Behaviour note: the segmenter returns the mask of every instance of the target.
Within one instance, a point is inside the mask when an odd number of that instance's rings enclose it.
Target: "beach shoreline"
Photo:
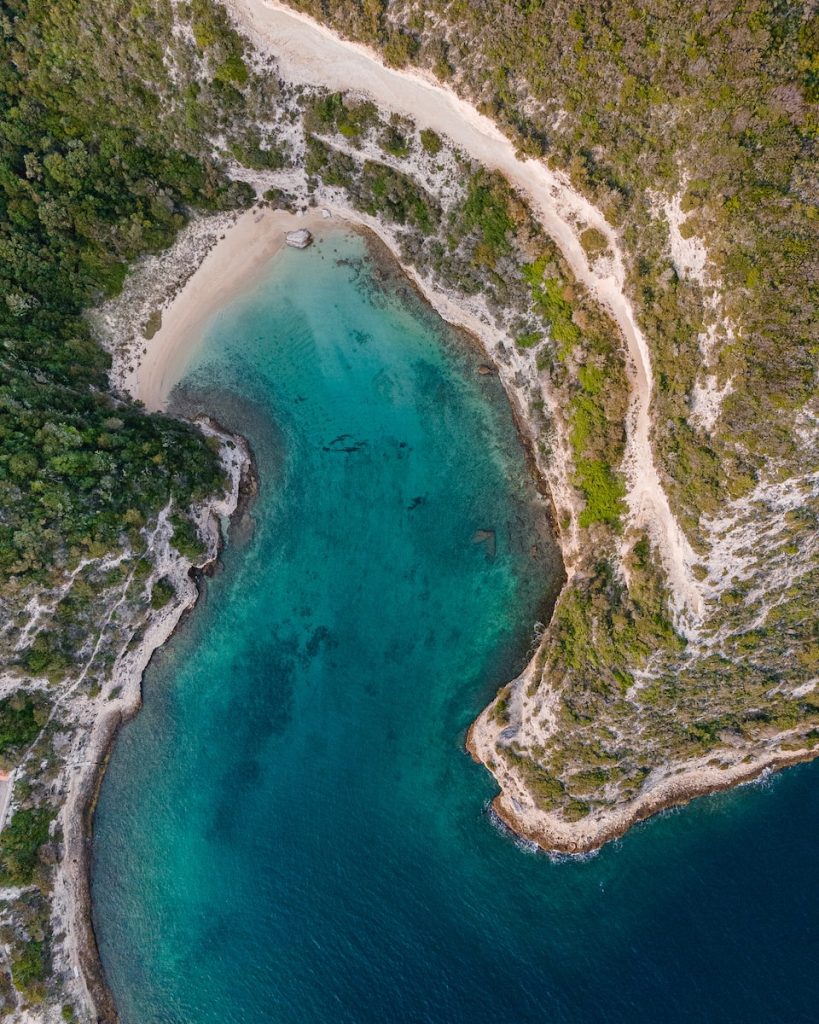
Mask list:
[[[241,214],[228,226],[176,295],[161,310],[161,324],[151,338],[144,341],[144,355],[132,369],[115,364],[114,375],[116,385],[144,404],[147,411],[165,411],[170,391],[181,378],[208,321],[243,293],[251,290],[274,258],[286,245],[286,233],[300,228],[315,232],[327,219],[315,207],[299,214],[255,206]]]
[[[286,247],[286,233],[303,228],[309,230],[317,241],[333,231],[351,231],[375,236],[388,250],[411,287],[447,324],[470,335],[505,384],[511,378],[504,363],[498,360],[498,344],[508,340],[489,322],[468,308],[450,291],[437,287],[404,261],[397,235],[379,220],[335,199],[295,213],[255,206],[225,226],[216,242],[174,296],[162,308],[162,326],[149,338],[140,339],[144,351],[134,358],[133,353],[112,349],[113,363],[111,375],[115,388],[124,391],[151,411],[166,411],[170,394],[183,375],[203,336],[208,321],[233,302],[252,291],[268,271],[275,257]],[[517,396],[506,387],[519,428],[524,428],[529,444],[536,438]],[[520,372],[520,364],[514,364],[514,373]]]

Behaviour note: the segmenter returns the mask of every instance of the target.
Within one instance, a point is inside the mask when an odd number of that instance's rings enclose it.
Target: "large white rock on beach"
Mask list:
[[[300,229],[286,233],[286,244],[296,248],[303,249],[309,246],[313,240],[311,232],[305,229]]]

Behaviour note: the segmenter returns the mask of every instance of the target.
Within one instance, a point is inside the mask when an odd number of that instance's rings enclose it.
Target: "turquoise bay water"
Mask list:
[[[493,783],[462,751],[464,730],[494,690],[520,668],[561,572],[498,382],[477,373],[479,358],[368,255],[360,237],[334,234],[308,252],[284,252],[258,290],[216,319],[177,400],[180,408],[206,407],[252,440],[262,480],[251,524],[240,524],[195,613],[154,660],[145,680],[145,707],[117,741],[96,816],[93,883],[96,925],[103,963],[124,1024],[291,1024],[686,1022],[815,1022],[819,1005],[816,842],[819,793],[815,768],[798,769],[763,786],[716,797],[648,823],[586,862],[556,862],[520,849],[485,814]]]

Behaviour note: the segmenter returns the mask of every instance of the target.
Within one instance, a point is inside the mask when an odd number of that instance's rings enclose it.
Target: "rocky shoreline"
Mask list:
[[[223,517],[234,523],[246,512],[258,490],[254,458],[246,441],[226,430],[212,420],[202,420],[199,426],[222,443],[222,459],[231,479],[227,495],[204,504],[199,512],[209,544],[206,558],[196,565],[180,558],[175,584],[180,598],[151,625],[137,647],[123,658],[123,662],[111,674],[122,689],[120,698],[105,705],[91,727],[81,771],[72,779],[61,813],[64,852],[55,882],[54,917],[65,927],[65,937],[56,960],[60,962],[69,987],[76,985],[78,1002],[90,1009],[97,1024],[117,1024],[118,1014],[103,971],[94,929],[91,900],[91,863],[94,809],[119,729],[138,713],[142,702],[142,678],[155,651],[170,639],[186,615],[193,611],[201,591],[203,577],[213,574],[226,539],[219,524]]]
[[[722,771],[701,766],[680,766],[649,792],[630,802],[586,818],[579,824],[572,824],[559,817],[525,807],[504,789],[492,801],[490,809],[500,823],[513,834],[547,854],[580,856],[595,852],[608,843],[621,838],[635,825],[666,810],[684,806],[699,797],[715,794],[755,782],[768,773],[816,759],[816,751],[805,750],[789,753],[773,753],[747,764],[739,762],[732,768]],[[464,747],[476,763],[485,764],[476,736],[482,716],[469,727]]]

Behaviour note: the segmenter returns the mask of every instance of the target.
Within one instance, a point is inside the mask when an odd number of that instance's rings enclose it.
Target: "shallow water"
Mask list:
[[[486,815],[492,782],[461,750],[465,729],[495,689],[519,669],[561,571],[498,380],[477,374],[479,358],[393,277],[376,282],[361,238],[335,234],[307,252],[284,252],[257,291],[219,316],[189,371],[179,408],[206,407],[252,439],[263,485],[252,511],[255,529],[238,529],[197,611],[156,658],[145,680],[145,707],[117,741],[96,817],[94,881],[95,920],[106,973],[125,1024],[510,1022],[814,1021],[819,1000],[815,846],[819,799],[814,768],[797,769],[765,786],[708,799],[644,825],[586,862],[557,863],[521,850]],[[474,536],[494,530],[495,550]]]

